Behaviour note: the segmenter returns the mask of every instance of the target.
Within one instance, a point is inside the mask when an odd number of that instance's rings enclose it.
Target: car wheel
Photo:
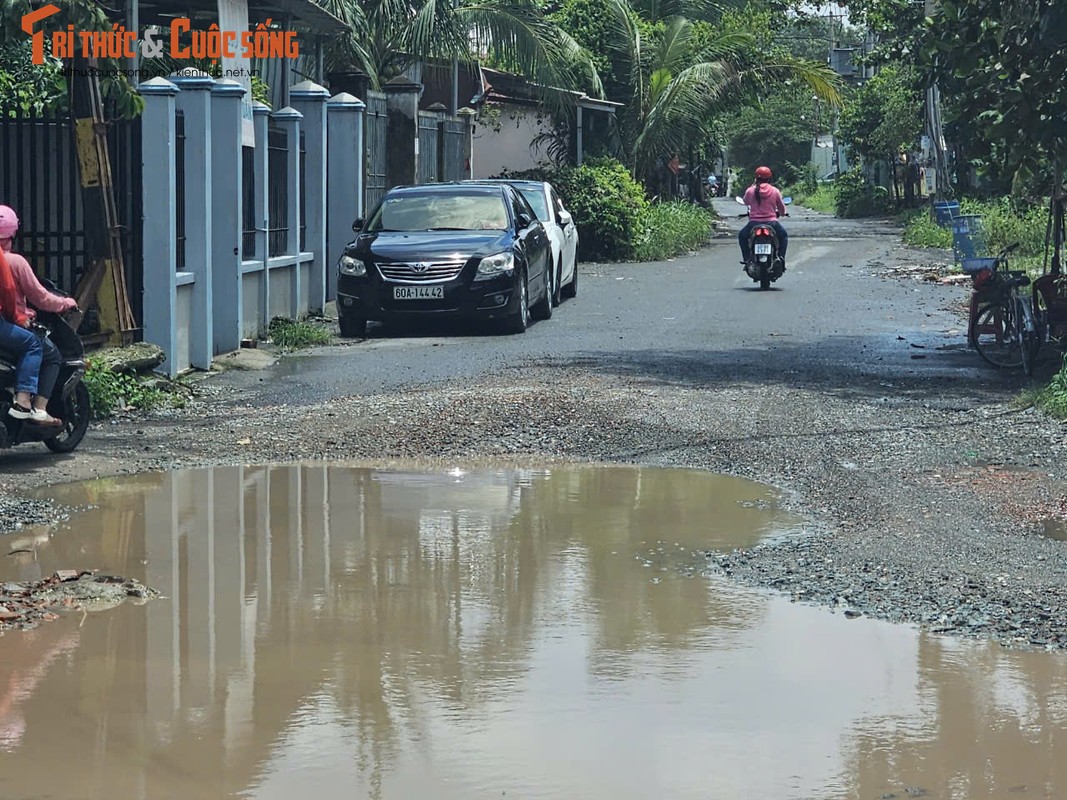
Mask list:
[[[576,260],[572,277],[570,282],[566,286],[562,287],[562,296],[569,298],[573,298],[577,296],[578,282],[578,264]]]
[[[520,334],[525,332],[529,326],[530,316],[529,311],[528,280],[525,271],[522,271],[519,283],[519,308],[510,316],[504,320],[504,332],[511,334]]]
[[[546,280],[544,297],[536,305],[533,312],[538,320],[547,320],[552,317],[554,308],[553,299],[556,293],[555,288],[557,281],[555,275],[555,270],[553,266],[549,265],[545,271]]]
[[[341,336],[347,338],[366,338],[367,322],[365,318],[353,316],[340,315],[338,320]]]
[[[553,305],[558,306],[562,303],[562,256],[556,265],[556,275],[554,283],[553,301]]]

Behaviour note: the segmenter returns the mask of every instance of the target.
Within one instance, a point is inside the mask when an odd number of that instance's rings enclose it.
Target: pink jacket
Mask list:
[[[781,193],[778,189],[769,183],[764,183],[761,188],[761,198],[756,198],[756,185],[754,184],[746,190],[743,200],[750,210],[749,219],[756,222],[766,222],[778,220],[778,216],[787,214]]]
[[[27,301],[38,309],[56,313],[74,309],[78,303],[72,298],[60,297],[51,293],[41,285],[25,257],[8,251],[5,255],[17,288],[17,313],[25,316],[31,320],[35,318],[36,312],[27,306]]]

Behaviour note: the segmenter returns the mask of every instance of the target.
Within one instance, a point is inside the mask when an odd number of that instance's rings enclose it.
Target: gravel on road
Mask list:
[[[281,390],[275,406],[226,399],[225,376],[207,382],[208,394],[181,411],[154,412],[96,424],[76,454],[62,459],[32,448],[0,453],[0,530],[40,524],[70,512],[28,494],[41,485],[116,474],[217,464],[309,461],[456,461],[608,462],[694,467],[755,479],[780,488],[787,508],[803,517],[808,535],[727,553],[693,553],[701,569],[788,594],[797,601],[833,606],[852,616],[864,615],[913,624],[941,634],[994,639],[1010,646],[1067,650],[1067,543],[1042,535],[1044,521],[1064,519],[1067,428],[1018,402],[1011,386],[978,394],[946,377],[883,375],[858,370],[833,379],[798,368],[793,375],[774,375],[754,367],[740,376],[730,362],[662,358],[642,362],[607,357],[540,359],[455,385],[433,384],[289,408]]]

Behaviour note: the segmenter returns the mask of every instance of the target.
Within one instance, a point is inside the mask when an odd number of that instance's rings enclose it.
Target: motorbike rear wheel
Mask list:
[[[60,409],[53,410],[49,409],[51,413],[63,420],[63,427],[58,435],[43,442],[51,452],[61,453],[70,453],[79,445],[87,430],[90,420],[90,400],[88,391],[85,385],[79,382],[67,398]]]

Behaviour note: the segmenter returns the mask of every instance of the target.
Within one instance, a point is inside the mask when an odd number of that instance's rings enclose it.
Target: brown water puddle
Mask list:
[[[122,478],[64,487],[60,501],[98,506],[37,543],[35,553],[0,558],[0,580],[30,580],[60,567],[95,568],[136,578],[163,591],[167,599],[81,615],[0,637],[0,798],[499,798],[962,798],[1064,797],[1067,788],[1067,659],[921,635],[915,629],[844,616],[684,573],[695,549],[747,546],[796,526],[764,486],[694,471],[624,468],[426,472],[308,466],[222,468]]]

